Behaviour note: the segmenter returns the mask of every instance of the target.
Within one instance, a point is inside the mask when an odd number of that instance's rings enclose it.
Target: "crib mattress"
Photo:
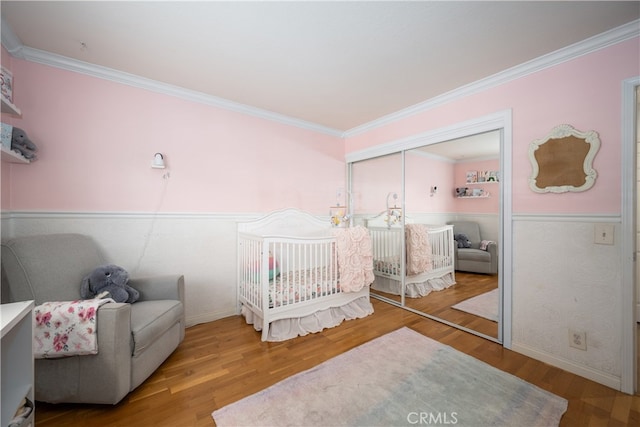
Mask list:
[[[297,303],[302,301],[315,299],[324,296],[340,292],[339,282],[331,280],[330,270],[326,267],[319,267],[306,270],[292,271],[282,274],[270,282],[270,308]]]

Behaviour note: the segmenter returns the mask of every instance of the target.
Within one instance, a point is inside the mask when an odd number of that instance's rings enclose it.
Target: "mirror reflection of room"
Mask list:
[[[437,226],[452,225],[455,270],[453,284],[449,281],[443,281],[419,298],[406,298],[406,306],[497,339],[498,335],[499,298],[498,281],[498,253],[500,214],[499,148],[500,144],[500,133],[496,131],[459,140],[449,141],[418,148],[407,152],[405,169],[406,203],[407,216],[420,224],[427,224],[427,229],[439,230]],[[428,231],[429,239],[437,244],[439,238]]]
[[[397,304],[401,303],[401,290],[391,293],[385,291],[387,278],[401,276],[401,240],[397,240],[386,249],[380,247],[380,234],[373,230],[379,228],[386,232],[396,232],[396,238],[400,239],[402,228],[402,160],[400,152],[357,162],[351,165],[352,205],[354,217],[354,223],[366,226],[370,231],[373,245],[377,246],[384,252],[373,262],[378,264],[378,273],[386,270],[388,274],[376,274],[376,278],[370,292]],[[397,282],[394,287],[401,287]]]
[[[372,296],[413,310],[498,340],[500,306],[498,258],[500,242],[500,131],[495,131],[456,140],[448,141],[357,162],[351,165],[351,178],[354,215],[355,221],[369,229],[373,243],[375,280],[371,287]]]

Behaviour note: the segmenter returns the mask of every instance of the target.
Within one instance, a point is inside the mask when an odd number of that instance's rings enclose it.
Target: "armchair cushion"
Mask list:
[[[160,300],[156,301],[146,301],[138,302],[132,305],[131,310],[132,355],[135,357],[142,353],[161,336],[175,324],[181,320],[184,314],[182,304],[177,300]]]
[[[482,239],[479,223],[469,221],[452,221],[448,223],[454,225],[454,235],[463,234],[467,236],[470,242],[470,247],[460,247],[454,246],[455,252],[455,270],[464,271],[476,273],[495,274],[498,272],[498,254],[496,242],[490,242]]]

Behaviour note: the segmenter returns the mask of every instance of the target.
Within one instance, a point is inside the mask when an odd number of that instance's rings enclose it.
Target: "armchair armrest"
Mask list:
[[[131,305],[123,303],[106,303],[98,308],[97,325],[98,354],[89,356],[80,356],[49,359],[38,359],[34,360],[35,370],[35,399],[51,403],[67,402],[86,403],[117,404],[130,390],[132,344],[131,339]]]
[[[497,244],[494,242],[487,244],[487,249],[486,249],[491,255],[492,259],[496,257],[497,255]]]
[[[131,323],[131,304],[111,302],[103,305],[99,307],[97,317],[99,334],[97,333],[99,353],[106,353],[111,355],[116,354],[125,354],[130,355],[131,351],[130,345]]]
[[[140,296],[139,301],[152,300],[179,300],[184,304],[184,275],[168,275],[166,276],[159,276],[140,278],[133,278],[129,280],[129,285],[140,292]]]
[[[498,273],[498,251],[497,244],[495,243],[490,243],[487,248],[487,251],[490,253],[491,257],[491,273],[496,274],[494,273]]]

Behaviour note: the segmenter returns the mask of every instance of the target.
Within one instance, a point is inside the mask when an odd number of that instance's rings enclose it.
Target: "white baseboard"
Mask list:
[[[617,390],[621,390],[621,378],[609,374],[603,373],[565,359],[546,353],[523,344],[519,344],[514,342],[511,349],[514,351],[543,362],[596,382]]]
[[[231,310],[225,310],[214,312],[203,313],[195,316],[186,316],[186,327],[190,327],[199,324],[206,323],[221,319],[227,317],[238,315],[238,311],[235,309]]]

